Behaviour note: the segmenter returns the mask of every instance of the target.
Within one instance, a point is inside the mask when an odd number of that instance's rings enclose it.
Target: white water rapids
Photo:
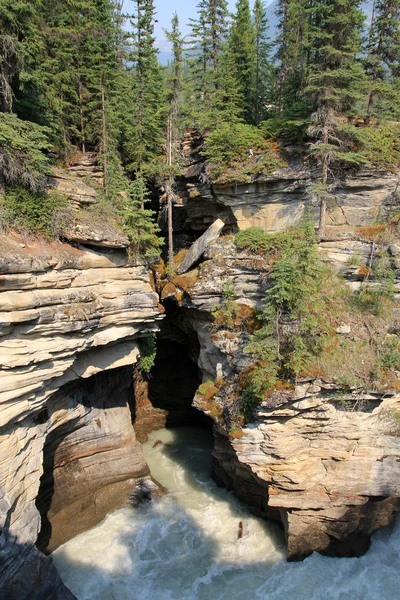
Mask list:
[[[362,558],[336,559],[314,554],[299,564],[285,562],[283,538],[276,528],[256,518],[230,493],[217,487],[210,476],[211,444],[210,433],[201,430],[181,428],[153,432],[143,448],[153,476],[169,490],[168,494],[138,508],[128,507],[110,514],[100,525],[74,538],[54,552],[52,556],[64,582],[80,600],[397,600],[400,596],[400,520],[395,526],[379,532],[374,536],[370,551]],[[238,522],[243,521],[243,538],[237,540]],[[159,439],[170,445],[160,444],[153,448],[154,443]]]

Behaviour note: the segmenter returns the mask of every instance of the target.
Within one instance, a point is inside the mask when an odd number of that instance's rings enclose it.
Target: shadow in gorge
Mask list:
[[[201,383],[201,379],[197,365],[192,359],[190,345],[185,343],[185,339],[178,341],[172,339],[160,338],[157,342],[157,353],[155,363],[148,384],[148,397],[153,407],[167,411],[165,427],[173,427],[177,425],[212,427],[208,417],[196,409],[192,407],[193,398],[198,387]]]
[[[218,486],[211,476],[213,436],[211,431],[197,428],[193,431],[188,431],[186,427],[171,428],[175,438],[172,443],[163,443],[151,449],[152,457],[146,456],[153,475],[152,462],[157,463],[156,453],[162,454],[175,464],[184,482],[185,488],[201,491],[207,496],[210,502],[224,502],[229,503],[231,515],[237,518],[237,523],[233,527],[237,527],[240,520],[245,525],[246,518],[253,519],[250,508],[236,497],[232,491],[228,491],[225,487]],[[260,528],[266,536],[273,540],[274,546],[284,548],[284,541],[282,528],[278,524],[258,518]],[[163,480],[162,474],[157,474],[156,478],[168,489],[168,482]],[[163,435],[161,431],[158,437],[163,441]],[[237,533],[237,528],[232,531]]]
[[[51,507],[54,491],[54,478],[55,458],[57,450],[67,436],[71,433],[71,429],[79,423],[79,417],[67,422],[53,430],[47,435],[43,450],[43,473],[40,479],[40,484],[38,494],[36,500],[36,506],[41,516],[41,528],[37,540],[36,545],[38,549],[45,553],[52,536],[52,526],[48,517],[48,513]]]

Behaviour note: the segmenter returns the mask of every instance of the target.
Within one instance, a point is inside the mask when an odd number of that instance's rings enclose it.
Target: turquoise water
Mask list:
[[[128,507],[110,514],[101,524],[71,540],[53,553],[53,559],[65,583],[80,600],[357,600],[394,600],[400,597],[400,523],[375,535],[369,552],[361,558],[335,559],[314,554],[300,563],[286,563],[282,536],[278,529],[251,515],[246,507],[231,494],[217,487],[210,477],[210,454],[212,441],[206,431],[181,428],[153,432],[144,449],[153,476],[169,490],[169,494],[138,508]],[[243,537],[239,540],[237,534],[239,521],[243,521]],[[152,448],[157,439],[165,442]]]

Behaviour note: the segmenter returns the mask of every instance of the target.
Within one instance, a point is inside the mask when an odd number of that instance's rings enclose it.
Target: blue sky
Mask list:
[[[197,13],[196,8],[199,0],[155,0],[155,4],[157,12],[158,23],[156,23],[155,33],[157,40],[157,45],[161,51],[165,51],[169,49],[168,45],[165,39],[163,28],[169,28],[172,16],[175,10],[177,12],[179,17],[181,29],[185,36],[189,32],[188,23],[190,18],[195,18]],[[236,0],[228,0],[228,4],[229,10],[234,11],[236,3]],[[125,0],[125,10],[129,11],[132,5],[131,0]],[[270,3],[268,0],[266,4]]]

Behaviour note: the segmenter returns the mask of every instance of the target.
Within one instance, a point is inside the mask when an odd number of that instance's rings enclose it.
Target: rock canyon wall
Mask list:
[[[372,531],[389,522],[398,508],[400,439],[392,414],[400,409],[398,395],[349,389],[350,404],[336,401],[340,384],[313,373],[261,403],[239,437],[230,436],[231,406],[237,401],[241,375],[252,363],[244,348],[257,323],[257,317],[274,260],[237,250],[228,232],[253,225],[273,232],[298,223],[304,212],[312,173],[297,163],[266,180],[238,186],[212,186],[200,157],[191,151],[186,176],[180,180],[180,199],[174,209],[177,244],[188,245],[218,217],[226,223],[222,236],[207,247],[199,265],[169,281],[157,266],[151,278],[145,265],[129,262],[126,251],[127,239],[116,230],[91,224],[87,219],[71,225],[65,237],[71,243],[24,238],[13,233],[0,236],[0,504],[1,508],[0,565],[0,600],[61,600],[74,598],[61,582],[49,558],[36,548],[49,552],[67,539],[99,522],[108,512],[126,503],[139,484],[157,494],[139,444],[153,428],[181,423],[214,421],[215,439],[213,470],[216,480],[231,489],[260,515],[281,522],[286,532],[289,559],[301,559],[315,549],[329,554],[352,555],[366,551]],[[366,173],[348,176],[336,192],[329,214],[336,241],[320,243],[320,255],[355,289],[360,286],[376,246],[355,236],[356,228],[387,219],[398,209],[397,180],[387,173]],[[96,203],[96,194],[77,177],[94,168],[91,162],[75,166],[74,183],[63,173],[55,173],[53,183],[81,207]],[[240,314],[238,328],[213,328],[213,308],[219,304],[227,277],[232,281]],[[159,330],[159,352],[149,381],[135,367],[141,351],[141,340]],[[195,393],[201,381],[212,382],[211,394]],[[390,251],[393,262],[399,261],[400,247],[392,242]],[[399,331],[399,314],[394,310],[390,332]],[[396,267],[395,296],[400,295],[400,264]],[[340,335],[351,336],[353,324],[346,324]],[[161,205],[160,224],[166,219]]]
[[[34,598],[18,587],[27,567],[32,564],[38,580],[53,577],[53,598],[72,597],[64,592],[53,568],[34,548],[38,535],[40,548],[48,551],[72,536],[100,521],[108,511],[122,505],[137,482],[148,475],[148,469],[133,430],[129,405],[132,400],[133,378],[132,368],[139,354],[140,339],[157,330],[162,315],[156,294],[151,287],[146,267],[130,265],[124,250],[114,249],[97,250],[55,242],[51,243],[10,235],[0,240],[0,325],[1,403],[0,482],[2,509],[2,552],[13,558],[0,564],[0,588],[7,591],[5,598]],[[44,587],[37,598],[47,598]]]

